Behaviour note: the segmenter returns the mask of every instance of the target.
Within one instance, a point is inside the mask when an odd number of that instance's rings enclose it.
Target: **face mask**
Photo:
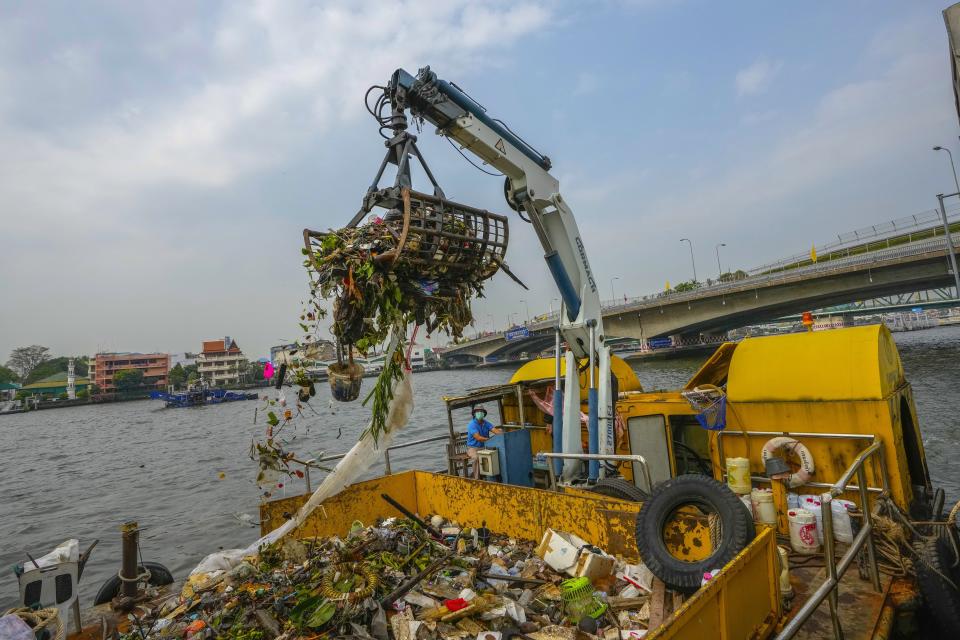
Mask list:
[[[482,420],[485,416],[484,412],[479,411],[474,413],[474,418],[478,420]]]

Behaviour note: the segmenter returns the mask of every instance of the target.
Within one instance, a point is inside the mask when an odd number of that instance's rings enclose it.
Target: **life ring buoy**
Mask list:
[[[800,469],[789,477],[787,484],[791,488],[799,487],[809,482],[815,471],[814,459],[806,446],[794,438],[783,436],[779,436],[771,439],[764,444],[762,451],[762,460],[765,464],[778,450],[783,449],[785,453],[795,453],[800,461]]]

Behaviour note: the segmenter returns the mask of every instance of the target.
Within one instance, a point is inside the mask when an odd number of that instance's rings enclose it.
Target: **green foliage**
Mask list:
[[[676,285],[673,290],[677,292],[684,292],[691,291],[695,290],[700,287],[700,284],[694,281],[689,281],[687,282],[682,282]]]
[[[31,346],[15,348],[11,353],[8,361],[7,366],[13,370],[25,384],[29,383],[28,379],[36,367],[45,361],[49,359],[49,349],[41,345],[31,345]]]
[[[126,369],[114,373],[113,378],[113,385],[120,391],[128,391],[139,388],[143,383],[143,371],[139,369]]]
[[[59,357],[47,360],[36,366],[28,377],[26,384],[38,381],[58,373],[67,372],[69,367],[69,357]],[[88,375],[88,367],[87,363],[79,358],[74,358],[74,367],[75,373],[79,378]]]
[[[176,388],[182,387],[187,382],[187,373],[184,368],[179,362],[168,372],[168,383]]]
[[[65,400],[69,398],[68,393],[66,392],[62,392],[56,397],[61,400]]]
[[[19,380],[19,376],[11,369],[0,364],[0,383],[7,383],[16,382]]]
[[[90,394],[90,393],[88,389],[84,389],[82,390],[77,392],[77,395],[76,393],[78,399],[85,399],[89,398]]]

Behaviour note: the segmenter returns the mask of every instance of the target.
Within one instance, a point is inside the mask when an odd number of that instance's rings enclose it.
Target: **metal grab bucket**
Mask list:
[[[328,378],[332,395],[335,400],[342,402],[350,402],[357,399],[360,392],[364,370],[360,364],[352,363],[335,363],[327,366]]]

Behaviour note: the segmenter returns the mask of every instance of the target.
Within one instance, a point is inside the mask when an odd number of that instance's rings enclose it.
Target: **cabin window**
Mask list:
[[[710,456],[708,432],[702,428],[694,415],[672,415],[669,419],[672,434],[674,455],[677,475],[695,473],[713,476],[712,467]]]
[[[62,574],[55,577],[56,604],[61,604],[71,598],[73,592],[72,583],[72,579],[70,574]]]
[[[628,431],[631,453],[641,455],[645,458],[653,486],[672,477],[668,439],[668,432],[665,419],[663,415],[642,416],[630,417],[627,422]],[[650,490],[650,487],[646,487],[643,473],[639,463],[633,463],[634,484],[645,490]]]

